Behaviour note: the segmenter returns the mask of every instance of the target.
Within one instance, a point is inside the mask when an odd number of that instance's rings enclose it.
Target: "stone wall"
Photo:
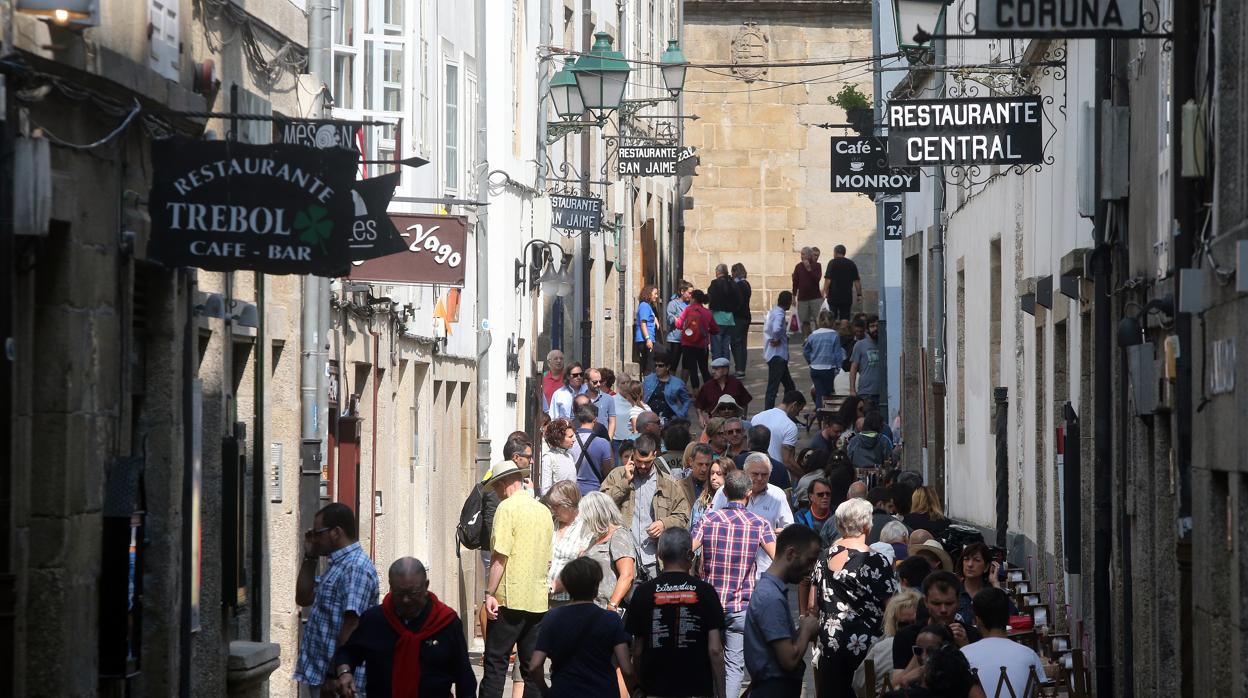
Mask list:
[[[863,195],[830,193],[830,137],[845,132],[818,128],[815,124],[847,122],[843,112],[826,100],[848,82],[871,94],[871,74],[864,64],[748,69],[759,74],[754,82],[745,83],[733,69],[689,70],[684,96],[686,113],[701,117],[686,124],[685,143],[698,149],[702,164],[691,191],[696,207],[685,215],[684,276],[700,288],[708,285],[717,263],[743,262],[749,273],[755,311],[770,308],[779,292],[791,288],[791,273],[803,246],[819,246],[825,264],[836,244],[844,244],[862,273],[866,308],[876,308],[875,206]],[[770,62],[867,57],[872,54],[870,8],[867,2],[806,2],[779,9],[780,5],[724,2],[686,2],[685,52],[691,63],[733,63],[734,43],[746,22],[756,22],[755,57]],[[792,85],[779,84],[805,80],[812,82]]]

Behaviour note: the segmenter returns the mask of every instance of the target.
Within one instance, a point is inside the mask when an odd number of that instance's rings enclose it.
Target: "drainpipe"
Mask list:
[[[486,0],[475,0],[475,32],[478,72],[477,128],[474,134],[478,162],[473,162],[477,183],[477,201],[489,201],[487,137],[487,79],[489,72],[487,57]],[[487,354],[491,345],[490,331],[478,326],[476,333],[476,377],[477,427],[476,458],[479,472],[484,474],[491,460],[491,447],[489,421],[490,409],[490,358]],[[475,227],[476,261],[476,288],[478,315],[488,316],[489,257],[488,234],[488,206],[478,206]]]
[[[0,216],[0,326],[0,408],[0,448],[4,448],[4,456],[0,458],[0,524],[6,528],[6,534],[0,537],[0,693],[14,694],[16,586],[10,559],[11,551],[9,533],[12,529],[12,470],[14,370],[17,359],[14,333],[16,288],[13,220],[11,216]],[[16,133],[8,99],[0,100],[0,201],[12,202],[15,173],[13,155]],[[12,5],[5,20],[5,48],[10,47],[13,33]],[[3,92],[4,76],[0,74],[0,92]]]
[[[577,282],[574,303],[574,318],[579,327],[579,359],[586,368],[592,366],[591,345],[591,336],[593,324],[590,318],[590,234],[582,231],[579,235],[578,247],[579,251],[574,258],[574,272]],[[589,197],[589,187],[591,156],[591,132],[587,129],[580,134],[580,196]],[[583,0],[581,52],[587,53],[591,50],[592,28],[592,11],[588,0]]]
[[[879,400],[877,407],[887,422],[891,422],[890,415],[888,380],[889,374],[888,366],[893,362],[889,359],[888,332],[888,306],[886,296],[886,256],[887,246],[884,234],[884,210],[883,197],[877,195],[875,203],[876,220],[877,282],[879,293],[879,299],[877,304],[878,322],[878,333],[877,346],[880,358],[879,387],[877,392]],[[874,102],[872,135],[878,135],[876,124],[880,123],[883,115],[881,95],[882,89],[882,73],[880,69],[881,39],[881,10],[879,2],[872,2],[872,54],[877,57],[873,61],[875,69],[873,79]]]
[[[299,530],[309,529],[320,503],[320,485],[323,460],[321,430],[328,426],[320,422],[327,392],[324,374],[327,356],[326,349],[329,308],[325,298],[328,285],[325,279],[313,276],[303,278],[302,291],[300,360],[301,432],[299,494]],[[331,11],[328,0],[309,0],[309,72],[323,83],[327,82],[330,71],[328,23]]]
[[[1112,536],[1112,374],[1112,332],[1111,265],[1110,248],[1107,242],[1108,204],[1099,197],[1102,170],[1100,158],[1095,158],[1095,185],[1098,196],[1093,232],[1096,246],[1094,257],[1094,361],[1093,410],[1094,432],[1093,523],[1094,564],[1093,597],[1096,696],[1114,696],[1114,680],[1111,592]],[[1109,75],[1111,45],[1107,39],[1097,39],[1095,53],[1095,147],[1094,152],[1101,153],[1102,129],[1102,104],[1108,95],[1106,86]]]
[[[934,277],[933,290],[933,314],[934,332],[932,392],[935,412],[934,418],[935,426],[931,481],[945,500],[945,414],[946,410],[945,363],[946,323],[945,290],[946,277],[944,251],[945,225],[944,221],[945,173],[943,167],[936,167],[933,195],[933,218],[932,273]],[[934,42],[934,65],[939,66],[945,64],[947,40],[938,38]],[[945,85],[945,72],[935,71],[935,88],[937,97],[943,96]]]

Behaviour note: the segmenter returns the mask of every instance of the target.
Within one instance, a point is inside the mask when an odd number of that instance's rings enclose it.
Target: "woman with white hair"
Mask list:
[[[873,509],[871,504],[862,499],[851,499],[838,506],[834,515],[841,537],[827,550],[826,555],[816,566],[812,576],[811,602],[819,607],[820,615],[820,633],[813,653],[818,698],[854,698],[852,678],[868,649],[882,633],[882,623],[886,602],[899,588],[891,564],[886,557],[865,543],[871,529]]]
[[[879,542],[871,545],[870,547],[884,554],[893,563],[894,567],[908,556],[909,530],[902,522],[893,520],[887,523],[880,530]]]
[[[595,603],[601,607],[616,611],[631,587],[636,571],[637,548],[634,540],[627,527],[623,526],[622,516],[618,507],[609,496],[599,491],[594,491],[584,495],[579,504],[579,517],[584,531],[591,541],[582,554],[599,562],[603,573]]]

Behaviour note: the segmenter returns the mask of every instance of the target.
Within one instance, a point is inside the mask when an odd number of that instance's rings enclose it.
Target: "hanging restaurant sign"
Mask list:
[[[408,244],[396,229],[388,213],[388,207],[401,176],[399,172],[394,172],[382,176],[356,181],[352,191],[355,215],[349,236],[350,259],[354,261],[371,259],[401,252],[407,249]]]
[[[601,226],[603,211],[603,201],[597,198],[560,195],[552,194],[550,198],[552,207],[552,227],[583,231],[597,232]]]
[[[349,275],[352,280],[391,283],[418,284],[434,284],[463,287],[465,283],[465,268],[467,219],[462,216],[450,216],[426,214],[391,214],[390,219],[406,243],[406,251],[374,259],[353,262]]]
[[[918,168],[889,168],[887,144],[881,139],[872,137],[833,137],[831,141],[831,192],[890,193],[918,192],[921,188]]]
[[[203,141],[172,137],[152,142],[153,180],[149,203],[152,224],[147,253],[150,258],[170,266],[188,266],[214,271],[254,270],[272,274],[308,274],[331,277],[345,272],[349,256],[348,239],[354,218],[352,190],[358,155],[344,149],[316,149],[283,144],[253,145],[230,141]]]
[[[883,236],[885,240],[902,240],[904,236],[903,215],[903,205],[901,201],[885,201],[883,204],[883,218],[884,234]]]
[[[676,176],[678,172],[677,165],[682,161],[693,156],[694,148],[671,145],[625,144],[618,145],[618,174],[646,177],[653,176]]]
[[[273,142],[316,148],[345,148],[358,153],[361,124],[348,122],[332,121],[291,120],[275,119],[273,123]]]
[[[1042,98],[1037,96],[976,99],[896,100],[887,109],[889,130],[888,141],[889,163],[894,167],[978,164],[1029,165],[1044,162],[1044,146],[1041,120],[1043,116]]]
[[[1142,0],[978,0],[975,38],[1102,38],[1139,36],[1144,34]]]

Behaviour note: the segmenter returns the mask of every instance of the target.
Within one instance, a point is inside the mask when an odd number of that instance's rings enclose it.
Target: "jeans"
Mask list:
[[[517,660],[526,685],[524,692],[525,698],[540,698],[540,691],[536,682],[530,679],[528,668],[534,651],[541,622],[544,614],[517,610],[500,607],[497,619],[488,620],[484,653],[484,669],[478,695],[482,698],[501,698],[504,690],[509,657],[513,646],[517,648]]]
[[[734,697],[740,696],[741,685],[745,675],[744,652],[744,633],[746,610],[726,614],[726,619],[724,637],[724,654],[726,681],[726,687],[725,696]]]
[[[704,347],[683,346],[682,351],[682,358],[685,367],[690,373],[690,385],[695,393],[703,382],[707,382],[711,380],[708,364],[708,349]]]
[[[765,396],[765,409],[771,409],[775,407],[776,397],[779,386],[783,384],[786,391],[795,390],[795,384],[791,376],[787,359],[780,357],[774,357],[768,361],[768,377]]]
[[[731,352],[735,362],[737,373],[744,375],[746,370],[746,355],[747,341],[749,330],[749,323],[739,318],[734,326],[731,338]]]
[[[837,373],[836,369],[815,369],[811,368],[810,373],[811,380],[815,391],[815,402],[816,408],[822,407],[823,398],[834,395],[834,384]]]
[[[729,358],[731,345],[732,336],[735,328],[734,326],[722,327],[720,332],[711,336],[711,358]]]
[[[636,357],[639,368],[639,373],[643,376],[652,370],[651,360],[653,355],[653,350],[648,348],[645,342],[634,342],[635,351],[634,356]]]

